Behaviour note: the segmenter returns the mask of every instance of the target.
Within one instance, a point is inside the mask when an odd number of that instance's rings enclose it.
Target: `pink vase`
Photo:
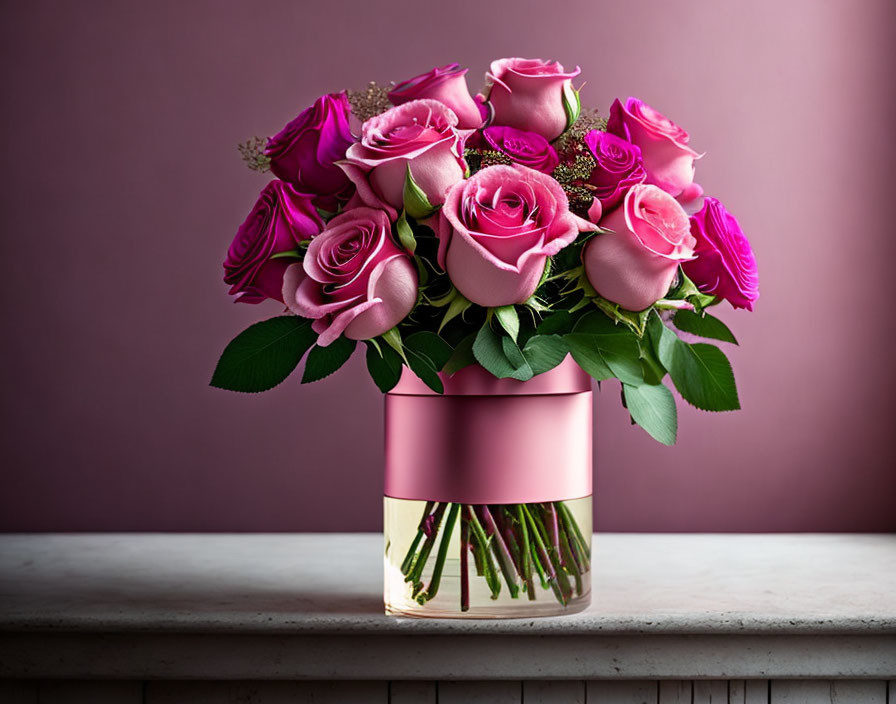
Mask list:
[[[527,382],[495,378],[477,365],[443,378],[445,394],[437,395],[408,372],[385,398],[385,612],[405,616],[492,618],[554,615],[579,611],[590,603],[590,561],[592,470],[592,398],[590,378],[569,358],[560,366]]]

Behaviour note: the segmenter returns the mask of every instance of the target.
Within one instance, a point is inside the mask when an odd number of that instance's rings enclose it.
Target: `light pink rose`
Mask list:
[[[624,107],[617,99],[611,107],[607,131],[631,142],[640,148],[648,183],[656,185],[676,197],[682,196],[684,200],[690,200],[702,194],[702,190],[694,181],[695,168],[694,162],[702,156],[688,146],[689,134],[663,115],[638,99],[629,97]]]
[[[439,101],[454,111],[458,118],[460,127],[466,129],[477,129],[483,124],[483,117],[479,107],[469,92],[465,78],[468,69],[460,67],[459,63],[452,63],[445,66],[435,68],[428,72],[402,82],[395,86],[388,96],[393,105],[400,105],[416,99],[431,99]]]
[[[571,79],[580,73],[579,67],[567,73],[561,64],[537,59],[505,58],[493,62],[485,78],[491,85],[488,98],[493,114],[492,124],[512,127],[539,134],[551,142],[566,130],[568,120],[564,102],[572,91]]]
[[[594,237],[586,246],[583,258],[587,278],[599,295],[629,310],[640,311],[653,304],[668,292],[680,263],[693,259],[696,240],[691,234],[689,218],[680,204],[670,195],[656,186],[639,184],[631,187],[624,199],[622,206],[612,211],[601,221],[600,226],[613,231]]]
[[[404,103],[366,121],[362,127],[361,141],[348,148],[345,159],[340,165],[357,187],[358,194],[365,204],[386,209],[394,220],[403,205],[403,192],[408,168],[417,184],[424,192],[432,205],[442,205],[448,188],[463,178],[466,168],[463,156],[463,143],[468,133],[457,130],[458,118],[452,110],[436,100],[424,99]]]
[[[468,179],[454,185],[449,191],[439,219],[439,263],[447,272],[454,286],[469,300],[483,306],[500,306],[525,302],[535,291],[544,270],[547,259],[574,241],[579,232],[593,229],[593,225],[569,212],[567,196],[557,182],[549,176],[527,167],[498,165],[483,169]]]
[[[302,264],[292,264],[285,273],[283,287],[284,301],[291,311],[302,317],[314,319],[312,327],[319,335],[317,345],[326,347],[342,334],[351,339],[369,339],[388,331],[408,315],[416,303],[418,278],[416,268],[409,257],[391,239],[391,222],[384,211],[360,206],[334,217],[320,234],[311,241]]]

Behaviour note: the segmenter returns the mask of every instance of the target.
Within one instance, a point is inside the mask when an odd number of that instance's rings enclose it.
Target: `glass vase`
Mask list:
[[[569,357],[559,367],[525,382],[495,378],[478,366],[471,366],[443,379],[445,393],[438,396],[414,377],[405,375],[385,399],[386,458],[384,512],[385,557],[384,598],[387,614],[417,617],[468,618],[502,618],[548,616],[577,612],[589,606],[591,589],[590,570],[592,522],[592,400],[590,379]]]

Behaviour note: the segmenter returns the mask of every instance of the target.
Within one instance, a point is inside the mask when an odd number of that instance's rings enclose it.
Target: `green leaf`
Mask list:
[[[607,300],[599,296],[595,296],[592,300],[599,309],[613,320],[623,324],[628,327],[639,336],[643,335],[647,319],[650,313],[650,308],[642,311],[630,311],[621,307],[617,304]]]
[[[297,249],[293,249],[291,250],[285,251],[274,254],[269,257],[269,259],[290,258],[300,258],[303,256],[301,251]]]
[[[288,377],[317,338],[311,327],[311,320],[289,315],[276,317],[252,325],[231,341],[224,350],[215,368],[210,385],[218,388],[249,393],[261,392],[275,387]]]
[[[522,353],[532,370],[534,375],[542,374],[554,368],[563,362],[569,352],[569,348],[560,335],[535,335],[527,341]]]
[[[689,344],[679,339],[675,333],[663,325],[657,351],[661,363],[668,370],[676,388],[684,399],[696,407],[708,411],[719,411],[736,410],[740,408],[734,377],[730,364],[722,351],[715,346],[703,343]]]
[[[400,379],[403,366],[402,361],[398,354],[389,346],[378,347],[374,340],[369,340],[366,356],[367,367],[371,377],[380,390],[385,393],[393,389]]]
[[[327,377],[343,366],[351,356],[356,346],[357,342],[342,336],[326,347],[315,346],[308,355],[301,383],[311,383]]]
[[[404,208],[407,213],[416,220],[427,218],[435,212],[437,208],[430,203],[426,194],[417,184],[412,175],[410,165],[407,166],[406,177],[403,192],[403,198]]]
[[[653,345],[648,335],[645,336],[639,340],[639,350],[643,375],[646,383],[655,385],[661,383],[667,372],[660,362]]]
[[[665,297],[665,299],[681,300],[686,300],[700,310],[716,303],[718,299],[715,296],[701,292],[694,282],[684,273],[683,269],[679,266],[675,283]]]
[[[406,216],[406,212],[403,211],[396,223],[396,231],[399,242],[409,253],[414,254],[417,244],[413,229],[407,221]]]
[[[719,319],[707,313],[702,315],[686,310],[681,310],[675,314],[673,321],[676,327],[680,330],[702,337],[738,344],[736,339],[727,326]]]
[[[514,305],[508,305],[499,307],[492,309],[496,318],[504,329],[510,336],[514,342],[518,339],[520,325],[519,318]]]
[[[576,362],[595,379],[602,380],[614,377],[625,383],[636,385],[642,384],[644,380],[640,360],[640,351],[637,337],[626,327],[615,323],[599,311],[594,311],[582,317],[575,326],[573,333],[563,336]]]
[[[655,439],[665,445],[674,445],[677,434],[677,412],[674,399],[668,388],[661,384],[643,384],[639,386],[623,384],[623,390],[625,402],[633,420]]]
[[[453,352],[451,346],[435,333],[428,331],[422,331],[410,335],[404,342],[408,363],[412,371],[430,388],[437,393],[444,393],[444,387],[438,374],[449,360]]]
[[[573,323],[573,317],[568,311],[562,310],[551,314],[540,322],[536,328],[536,333],[540,335],[550,335],[557,334],[562,335],[572,331]]]
[[[453,289],[454,294],[449,303],[438,329],[439,333],[443,329],[445,325],[457,316],[462,314],[473,305],[473,304],[455,289]]]
[[[532,378],[534,373],[516,342],[509,338],[502,336],[501,339],[502,349],[505,356],[512,366],[514,370],[510,377],[521,381],[526,381]]]
[[[476,338],[476,333],[467,336],[460,341],[455,348],[451,356],[443,368],[443,373],[450,376],[461,369],[476,363],[476,359],[473,352],[473,345]]]
[[[509,339],[492,331],[490,324],[486,323],[479,331],[473,345],[473,353],[479,364],[497,378],[514,378],[518,371],[508,358],[504,351],[503,340]]]

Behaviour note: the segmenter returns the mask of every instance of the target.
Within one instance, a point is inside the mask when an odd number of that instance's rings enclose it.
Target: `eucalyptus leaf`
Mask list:
[[[276,317],[252,325],[241,333],[226,346],[215,368],[210,385],[217,388],[248,393],[257,393],[275,387],[289,376],[299,363],[307,350],[314,344],[317,336],[311,328],[311,320],[289,315]]]
[[[316,346],[312,348],[305,363],[305,367],[301,383],[311,383],[327,377],[343,366],[351,356],[356,347],[357,341],[341,336],[326,347]]]
[[[665,445],[674,445],[677,434],[677,412],[674,399],[668,388],[661,384],[644,384],[637,386],[623,384],[624,400],[633,420],[655,439]]]

